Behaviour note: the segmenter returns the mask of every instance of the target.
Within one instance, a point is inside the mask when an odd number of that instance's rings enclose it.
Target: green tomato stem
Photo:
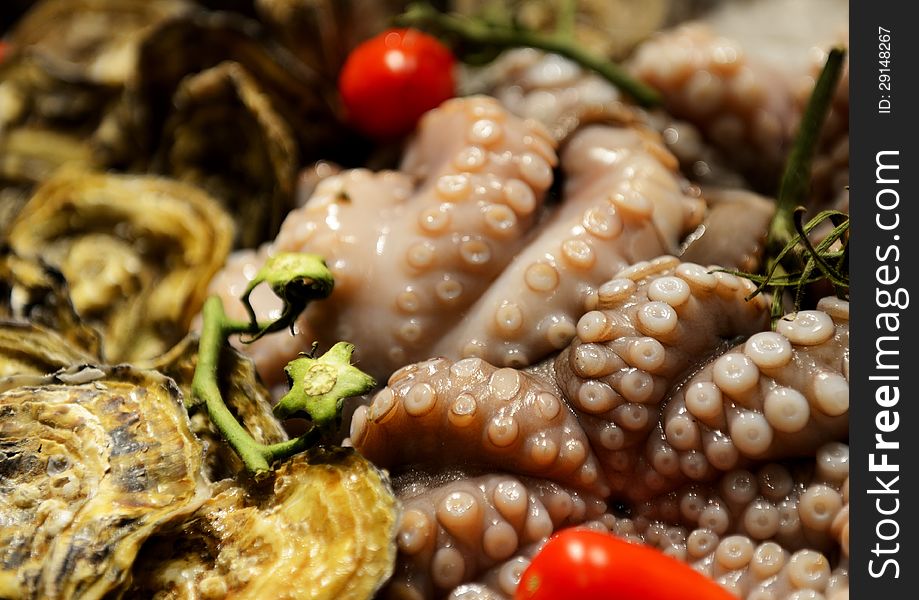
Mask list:
[[[313,426],[306,432],[294,439],[262,447],[267,459],[270,461],[282,460],[288,457],[299,453],[315,445],[319,440],[321,436],[321,431],[319,427]]]
[[[192,398],[186,401],[186,407],[191,408],[203,402],[211,421],[225,439],[239,455],[248,471],[256,476],[269,470],[272,462],[282,460],[309,448],[317,443],[321,436],[321,428],[314,426],[297,438],[283,442],[267,445],[256,442],[229,410],[223,400],[217,384],[219,357],[229,335],[234,334],[251,333],[264,329],[264,325],[234,320],[227,317],[220,297],[212,296],[205,302],[202,312],[204,322],[199,343],[198,361],[192,383]]]
[[[558,38],[563,39],[573,39],[576,21],[576,12],[577,4],[576,0],[560,0],[558,8],[555,33]]]
[[[766,244],[769,256],[773,257],[790,243],[797,234],[794,217],[795,210],[806,202],[812,164],[819,138],[841,74],[846,52],[844,48],[833,48],[829,53],[824,67],[817,81],[802,117],[800,127],[787,161],[780,184],[775,215],[770,225]],[[800,255],[788,257],[795,263],[788,268],[795,270],[800,269]],[[767,264],[767,270],[772,266]]]
[[[531,47],[560,55],[571,60],[584,68],[595,72],[633,98],[638,104],[648,107],[660,104],[662,98],[656,90],[633,78],[617,65],[586,50],[564,33],[568,25],[564,23],[557,34],[546,34],[534,31],[490,24],[480,20],[465,18],[459,15],[442,13],[426,3],[413,4],[396,21],[403,26],[430,26],[437,31],[454,35],[465,41],[496,48]]]
[[[264,447],[256,442],[230,412],[222,398],[217,384],[219,356],[228,336],[239,324],[235,323],[228,323],[220,297],[210,296],[205,303],[202,312],[204,321],[199,345],[198,360],[192,383],[192,393],[195,404],[203,401],[211,421],[240,457],[249,471],[255,474],[269,470],[269,464],[263,451]]]

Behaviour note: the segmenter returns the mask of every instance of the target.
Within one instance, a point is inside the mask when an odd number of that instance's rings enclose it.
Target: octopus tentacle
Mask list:
[[[578,131],[567,144],[560,161],[566,176],[563,204],[467,314],[462,323],[435,346],[434,354],[477,356],[497,365],[524,366],[566,346],[575,334],[575,323],[586,297],[596,293],[596,288],[618,271],[639,260],[675,251],[683,235],[700,223],[705,203],[686,186],[676,170],[676,162],[656,133],[632,127],[588,126]]]
[[[509,368],[497,368],[476,357],[454,362],[444,359],[436,359],[401,369],[390,378],[389,385],[376,395],[369,407],[359,407],[352,418],[351,441],[360,452],[378,465],[389,468],[409,464],[444,467],[473,465],[511,471],[521,474],[544,478],[604,495],[610,491],[601,479],[600,466],[573,412],[552,387],[538,377]]]
[[[758,271],[764,249],[767,231],[775,210],[775,201],[742,189],[706,187],[704,193],[709,209],[702,224],[685,239],[680,256],[682,261],[700,264],[716,264],[726,269],[737,269],[750,273]]]
[[[362,368],[377,375],[386,375],[404,364],[428,357],[431,336],[447,327],[473,302],[518,251],[533,221],[543,194],[553,180],[551,168],[557,161],[553,146],[529,125],[507,114],[496,102],[482,98],[451,101],[426,115],[402,165],[404,172],[423,179],[416,193],[410,197],[411,188],[404,188],[405,198],[391,213],[370,220],[362,200],[380,195],[375,185],[368,185],[362,194],[343,186],[337,194],[346,193],[353,208],[353,220],[345,222],[345,208],[325,204],[323,193],[337,184],[326,180],[305,207],[320,230],[337,211],[341,222],[335,236],[341,247],[291,231],[304,228],[303,218],[290,217],[274,244],[280,250],[318,248],[326,254],[336,279],[336,297],[304,315],[310,329],[322,342],[343,339],[357,340]],[[356,264],[367,256],[374,256],[373,269]],[[397,176],[390,173],[372,176],[376,179]]]
[[[699,359],[714,352],[729,338],[761,331],[767,326],[769,317],[765,300],[758,296],[748,302],[744,299],[752,290],[750,282],[724,273],[709,273],[707,269],[691,263],[679,263],[674,257],[663,257],[647,263],[638,263],[599,288],[594,309],[584,314],[578,322],[578,337],[556,358],[555,369],[559,386],[575,411],[603,465],[613,492],[634,500],[665,490],[665,480],[651,472],[637,483],[633,476],[645,449],[643,443],[658,422],[660,404],[667,392]],[[674,471],[663,462],[675,467],[676,453],[661,447],[650,460],[658,472]]]
[[[671,113],[698,126],[705,136],[725,152],[737,166],[762,187],[770,188],[775,185],[800,121],[804,106],[812,91],[816,74],[824,64],[825,56],[818,56],[808,68],[787,56],[775,58],[744,50],[735,42],[720,35],[705,23],[689,23],[654,36],[638,48],[630,62],[630,68],[636,76],[662,92]],[[838,195],[843,191],[848,179],[848,77],[844,76],[836,95],[815,163],[813,177],[815,190],[822,200]],[[794,56],[813,56],[803,45]]]
[[[848,446],[835,440],[845,439],[848,403],[848,303],[834,298],[821,299],[816,309],[787,316],[770,332],[768,303],[759,297],[746,302],[752,283],[666,256],[629,266],[587,298],[575,339],[556,357],[523,370],[497,367],[475,357],[453,362],[442,357],[402,368],[368,407],[358,408],[352,421],[352,443],[372,460],[392,470],[414,465],[433,470],[453,467],[503,471],[558,482],[590,497],[624,499],[634,504],[631,519],[605,515],[592,525],[658,548],[694,566],[736,593],[749,598],[841,597],[847,590],[845,563],[848,541]],[[392,589],[423,596],[452,590],[454,599],[509,598],[529,560],[556,525],[546,525],[543,538],[519,536],[521,522],[506,519],[516,544],[500,545],[508,554],[477,546],[478,560],[458,549],[444,558],[446,577],[434,585],[433,545]],[[473,533],[435,536],[453,549],[484,540],[482,520],[476,515]],[[471,480],[463,485],[465,506],[485,488]],[[709,398],[693,390],[703,384],[719,392]],[[407,485],[401,495],[407,503],[419,496]],[[436,508],[429,508],[425,527],[432,530]],[[801,399],[807,407],[804,418],[786,407],[801,408]],[[582,522],[586,513],[578,510],[569,524]],[[792,436],[804,441],[800,453],[792,445]],[[844,562],[831,571],[839,548]],[[799,454],[816,453],[814,461],[800,460]],[[732,348],[736,336],[751,336]],[[416,547],[409,531],[406,548]]]
[[[848,494],[843,492],[848,478],[848,446],[833,441],[817,450],[817,459],[808,465],[797,463],[767,463],[754,472],[740,469],[727,472],[714,484],[690,484],[675,492],[657,497],[636,507],[636,514],[641,518],[682,524],[692,529],[704,528],[719,536],[741,534],[758,542],[769,540],[777,542],[787,550],[810,548],[830,550],[839,545],[843,535],[841,526],[834,529],[837,517],[847,503]]]
[[[795,104],[788,78],[770,65],[758,63],[750,58],[737,43],[718,36],[704,24],[692,23],[654,36],[638,48],[629,65],[636,76],[662,92],[670,112],[697,125],[709,139],[730,152],[733,159],[744,170],[759,170],[762,179],[773,180],[787,152],[792,135],[795,116]]]
[[[264,252],[291,251],[320,252],[326,259],[337,281],[330,301],[309,308],[297,327],[325,345],[344,338],[355,342],[363,370],[383,378],[401,365],[426,358],[434,335],[451,326],[516,255],[535,221],[544,193],[553,180],[552,168],[557,161],[553,142],[538,125],[512,116],[491,98],[454,99],[426,114],[398,172],[372,173],[361,168],[325,178],[305,205],[289,214],[275,242]],[[260,371],[267,376],[278,365],[259,363]],[[255,309],[262,314],[274,307],[258,304]],[[243,269],[244,279],[250,279],[255,273]],[[217,291],[225,293],[227,281],[223,280]]]
[[[500,474],[469,477],[462,473],[431,480],[412,472],[409,484],[398,494],[402,497],[404,509],[398,535],[399,556],[395,574],[384,593],[384,597],[419,598],[441,595],[519,552],[521,547],[546,539],[555,529],[593,519],[605,512],[606,504],[595,496],[564,488],[554,483]]]
[[[847,476],[841,487],[841,492],[843,505],[831,524],[830,532],[839,544],[842,554],[845,558],[849,558],[849,518],[850,514],[849,483],[849,479]]]
[[[568,141],[564,158],[567,201],[548,214],[539,207],[557,161],[552,140],[538,123],[515,118],[494,102],[479,98],[451,100],[427,115],[405,157],[402,172],[373,173],[359,169],[332,175],[320,182],[308,203],[290,214],[272,246],[236,256],[214,285],[222,293],[239,292],[257,271],[257,263],[277,251],[317,251],[326,256],[337,282],[330,301],[311,306],[297,324],[302,339],[253,343],[249,349],[266,380],[277,381],[277,368],[302,348],[303,338],[324,343],[347,338],[359,348],[362,369],[382,378],[401,365],[438,354],[453,358],[479,356],[501,366],[528,365],[565,346],[575,334],[575,322],[585,301],[596,296],[598,287],[623,267],[665,252],[677,252],[682,236],[701,222],[705,203],[678,173],[676,160],[655,131],[634,126],[588,126]],[[250,298],[262,318],[279,308],[263,289]],[[462,130],[459,143],[439,144],[444,131]],[[241,304],[233,301],[227,309],[243,317]],[[371,209],[379,218],[366,219]]]
[[[848,302],[839,301],[835,318],[820,310],[799,312],[779,321],[775,331],[757,333],[743,343],[709,363],[671,397],[663,411],[655,440],[660,440],[656,452],[674,452],[682,465],[681,474],[693,480],[706,479],[712,470],[723,471],[757,460],[767,460],[812,454],[824,442],[844,438],[848,429]]]
[[[848,589],[848,570],[844,563],[833,568],[832,554],[809,549],[790,551],[774,541],[764,541],[742,534],[720,535],[707,528],[688,529],[672,525],[664,521],[641,518],[618,518],[608,514],[599,520],[612,534],[658,548],[662,552],[687,563],[740,597],[755,600],[806,597],[811,593],[824,594],[829,598]]]

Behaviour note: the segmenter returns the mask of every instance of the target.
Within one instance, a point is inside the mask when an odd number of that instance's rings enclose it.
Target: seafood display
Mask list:
[[[705,598],[845,600],[849,595],[849,400],[847,3],[841,0],[530,2],[358,0],[40,0],[15,3],[19,17],[0,38],[0,598],[27,599],[155,598],[548,600],[586,592],[570,575],[593,566],[552,561],[557,543],[592,543],[643,568],[605,571],[602,586],[642,600],[670,580]],[[827,16],[814,31],[791,25],[810,10]]]
[[[631,266],[599,289],[596,308],[580,316],[575,339],[550,364],[528,369],[497,368],[475,357],[454,362],[438,359],[399,369],[369,406],[358,408],[351,423],[352,444],[369,458],[393,471],[479,469],[543,479],[578,490],[596,504],[598,497],[629,502],[636,520],[709,531],[713,535],[741,534],[758,541],[775,540],[792,551],[829,537],[829,527],[843,506],[839,489],[848,474],[848,448],[834,441],[846,438],[848,423],[848,304],[827,298],[816,311],[800,311],[767,332],[767,303],[743,300],[750,288],[732,275],[712,274],[700,266],[668,257]],[[488,517],[487,507],[502,500],[485,487],[482,500],[460,490],[471,482],[461,480],[444,486],[436,516],[404,522],[399,546],[414,569],[400,585],[413,585],[423,597],[439,584],[437,565],[417,563],[415,537],[449,547],[488,547],[491,528],[504,527],[509,556],[528,542],[526,531],[540,522],[538,510],[516,518],[493,506],[503,518]],[[785,465],[773,462],[761,468],[759,489],[747,466],[808,455],[817,456],[818,479],[796,482]],[[475,576],[505,556],[491,556],[487,563],[455,561],[466,579]],[[431,532],[436,523],[450,531],[459,541]],[[745,336],[745,343],[728,349],[724,340]],[[558,527],[549,510],[541,526]],[[582,509],[578,520],[594,519]],[[574,500],[557,501],[571,509]]]
[[[324,251],[337,282],[331,303],[315,305],[298,324],[302,340],[352,339],[364,369],[383,378],[400,366],[437,354],[456,358],[479,356],[500,365],[528,365],[565,346],[574,336],[580,301],[626,265],[678,249],[680,238],[701,222],[703,201],[676,172],[676,163],[653,132],[629,127],[589,127],[573,136],[559,161],[545,132],[537,124],[520,121],[492,100],[473,98],[450,101],[426,116],[399,172],[370,173],[361,169],[325,178],[304,206],[290,213],[273,245],[237,254],[211,285],[241,315],[242,307],[234,298],[249,279],[244,275],[274,251]],[[266,379],[303,347],[292,338],[287,349],[275,341],[264,353],[260,344],[252,345],[253,358]],[[553,182],[552,166],[558,163],[565,175],[566,202],[549,217],[541,207],[545,191]],[[456,130],[452,146],[437,143],[444,130]],[[379,221],[369,222],[364,218],[369,206],[378,206]],[[265,316],[275,307],[269,302],[256,303],[256,310]],[[424,173],[424,178],[413,189],[409,175]],[[358,258],[379,261],[354,269]],[[367,278],[378,278],[378,285],[366,286]]]

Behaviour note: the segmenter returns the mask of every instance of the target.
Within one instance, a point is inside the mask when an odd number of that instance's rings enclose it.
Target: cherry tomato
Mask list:
[[[589,530],[567,529],[553,536],[536,556],[523,574],[514,600],[566,600],[576,598],[581,600],[736,600],[736,598],[716,583],[687,565],[652,548],[632,543],[608,534]]]
[[[455,94],[453,69],[455,61],[451,51],[433,37],[414,29],[390,29],[356,47],[346,60],[339,77],[339,91],[349,120],[354,127],[365,134],[378,139],[388,139],[403,135],[413,130],[422,114],[438,105]]]
[[[1,39],[0,40],[0,64],[5,60],[7,54],[9,54],[11,50],[11,47],[9,43]]]

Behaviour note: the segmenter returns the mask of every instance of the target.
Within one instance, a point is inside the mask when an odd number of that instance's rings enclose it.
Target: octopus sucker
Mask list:
[[[830,555],[811,549],[790,551],[773,541],[760,541],[742,534],[720,535],[705,527],[691,530],[661,521],[642,518],[625,518],[606,513],[595,519],[585,522],[577,527],[611,533],[635,543],[649,545],[689,565],[712,578],[739,597],[757,600],[788,598],[824,598],[828,600],[841,600],[848,597],[848,569],[846,560],[834,567]],[[450,600],[505,600],[513,597],[521,576],[534,556],[542,547],[545,541],[526,546],[514,557],[487,570],[476,581],[460,585],[448,596]]]
[[[821,468],[812,462],[793,461],[766,463],[753,470],[737,469],[725,473],[713,483],[687,485],[670,494],[665,494],[637,505],[632,513],[637,518],[664,521],[692,529],[705,528],[720,536],[740,534],[757,541],[773,540],[789,551],[810,548],[830,552],[839,545],[845,534],[837,519],[849,501],[846,489],[848,478],[848,447],[834,442],[816,450],[816,455],[833,466]]]
[[[656,88],[666,91],[669,111],[700,126],[717,145],[737,151],[740,155],[733,157],[749,169],[758,158],[769,164],[778,165],[787,149],[791,134],[794,103],[787,81],[781,74],[767,65],[752,63],[739,45],[717,35],[702,24],[689,24],[657,35],[639,47],[630,64],[632,70],[640,78]]]
[[[542,561],[566,578],[557,593],[585,597],[582,565],[563,565],[546,544],[572,539],[612,547],[626,569],[593,568],[619,593],[728,594],[748,600],[848,600],[850,557],[849,338],[848,261],[850,108],[848,0],[584,0],[580,2],[454,0],[409,6],[405,0],[14,0],[0,47],[0,599],[323,600],[407,599],[500,600],[549,591]],[[770,271],[781,238],[799,228],[802,214],[811,242],[837,269]],[[801,200],[792,223],[776,219],[790,192]],[[878,35],[881,72],[890,64],[889,35]],[[604,552],[581,545],[583,557],[594,563]],[[784,185],[797,169],[802,190]]]
[[[406,149],[401,172],[372,173],[362,168],[331,175],[319,184],[307,205],[291,214],[274,243],[257,251],[244,251],[231,258],[225,271],[216,277],[210,289],[230,297],[243,288],[260,263],[275,251],[322,249],[336,275],[336,302],[312,307],[296,326],[297,338],[252,345],[247,349],[271,384],[273,368],[302,348],[303,338],[348,338],[365,348],[361,335],[388,342],[363,365],[380,378],[399,366],[434,354],[456,359],[475,356],[503,366],[523,367],[563,348],[575,336],[576,318],[583,304],[597,301],[599,286],[624,267],[679,249],[682,237],[700,224],[705,212],[703,200],[676,170],[678,164],[659,134],[629,118],[618,125],[586,125],[571,136],[559,161],[536,121],[521,121],[486,97],[450,100],[424,118],[414,142]],[[565,203],[541,212],[541,197],[552,180],[551,167],[558,163],[565,176]],[[696,256],[711,256],[730,264],[755,264],[760,250],[755,246],[733,250],[697,251]],[[435,141],[440,132],[469,126],[464,135],[477,143],[447,147]],[[269,314],[278,308],[258,290],[253,297],[258,313]],[[374,268],[352,271],[358,252],[371,257]],[[379,286],[365,284],[364,279],[381,273],[394,274]],[[372,207],[381,217],[370,222],[362,217]],[[741,199],[735,205],[754,206],[753,199]],[[479,139],[483,127],[495,138]],[[231,301],[231,310],[241,311],[239,304]],[[486,113],[492,118],[468,120]],[[757,214],[766,214],[757,203]],[[374,304],[366,298],[373,291]]]
[[[774,41],[760,40],[762,47],[744,47],[729,38],[738,25],[725,12],[711,23],[693,22],[656,34],[638,47],[628,65],[636,76],[663,92],[670,113],[697,126],[709,141],[722,150],[732,163],[758,185],[767,189],[774,185],[798,127],[803,109],[825,57],[825,52],[814,52],[798,39],[779,50]],[[837,89],[830,116],[822,136],[812,176],[815,193],[823,204],[846,197],[845,188],[848,178],[848,77],[845,73]],[[818,43],[829,45],[837,40],[830,36]],[[799,57],[814,57],[811,64]],[[794,54],[786,48],[799,48]]]
[[[836,323],[823,311],[808,311],[808,315],[797,315],[794,321],[780,321],[776,332],[759,332],[707,365],[679,388],[666,404],[659,427],[668,445],[679,453],[700,452],[712,463],[718,462],[714,454],[718,450],[706,440],[729,437],[735,450],[732,462],[738,465],[752,461],[802,456],[813,452],[824,443],[844,438],[848,429],[848,383],[844,370],[848,349],[848,321]],[[684,472],[685,476],[696,480],[692,473]]]
[[[527,546],[543,540],[555,529],[593,519],[604,513],[606,505],[599,497],[570,489],[551,482],[496,473],[478,476],[457,472],[434,476],[413,472],[395,478],[394,484],[403,502],[404,511],[398,535],[399,557],[395,573],[382,596],[395,598],[440,596],[491,568],[504,562]]]
[[[471,98],[451,100],[425,117],[413,143],[407,148],[400,173],[373,174],[365,170],[347,171],[324,179],[304,207],[290,214],[273,245],[233,256],[224,272],[216,277],[210,289],[229,296],[235,294],[273,251],[322,250],[336,276],[335,301],[311,308],[298,324],[299,339],[254,344],[248,350],[267,378],[275,365],[302,348],[301,338],[350,339],[367,352],[361,367],[382,378],[404,364],[434,355],[484,358],[497,365],[523,367],[565,347],[575,334],[576,318],[585,302],[596,296],[596,288],[623,267],[678,249],[681,237],[701,222],[703,201],[687,187],[659,136],[650,130],[628,126],[588,126],[571,137],[560,162],[538,125],[514,117],[490,99]],[[552,167],[559,163],[566,176],[566,202],[541,217],[540,201],[553,179]],[[457,128],[471,146],[440,144],[437,137]],[[258,311],[276,310],[263,293],[252,296]],[[359,254],[375,257],[360,273],[351,272]],[[381,285],[367,285],[362,276],[377,277],[387,274]],[[503,116],[469,121],[483,111]],[[364,218],[369,207],[379,212],[377,221]]]

